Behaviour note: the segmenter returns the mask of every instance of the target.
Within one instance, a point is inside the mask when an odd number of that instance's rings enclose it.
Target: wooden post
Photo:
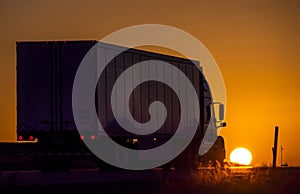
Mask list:
[[[281,154],[280,166],[283,166],[282,160],[282,156],[283,146],[281,144],[280,148]]]
[[[272,148],[273,154],[273,168],[276,168],[276,164],[277,152],[278,138],[278,128],[280,127],[276,126],[275,125],[275,130],[274,143],[274,147]]]

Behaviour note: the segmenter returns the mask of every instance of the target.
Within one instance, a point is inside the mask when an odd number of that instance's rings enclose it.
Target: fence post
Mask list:
[[[275,130],[274,143],[274,147],[272,148],[273,156],[273,168],[276,168],[276,164],[277,152],[278,138],[278,128],[280,127],[276,126],[275,125]]]

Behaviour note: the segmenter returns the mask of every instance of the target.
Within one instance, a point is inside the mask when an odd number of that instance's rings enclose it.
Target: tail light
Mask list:
[[[32,141],[34,140],[34,137],[33,136],[29,136],[29,140]]]

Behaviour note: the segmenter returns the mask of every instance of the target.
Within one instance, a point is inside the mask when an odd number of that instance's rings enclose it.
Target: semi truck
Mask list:
[[[35,154],[43,170],[56,169],[70,169],[73,159],[98,160],[100,169],[108,169],[112,167],[97,157],[85,146],[84,141],[97,141],[101,136],[96,129],[89,129],[88,124],[90,120],[88,111],[82,111],[82,122],[87,122],[87,128],[84,134],[77,130],[72,111],[72,89],[77,70],[83,59],[88,52],[98,41],[80,40],[75,41],[30,41],[16,43],[17,69],[17,141],[35,141]],[[179,57],[142,50],[132,48],[128,48],[109,61],[98,81],[97,87],[95,91],[95,104],[99,121],[107,134],[118,144],[131,149],[149,149],[163,144],[170,139],[175,132],[181,116],[179,102],[173,90],[166,84],[156,81],[148,81],[137,86],[131,93],[129,105],[130,112],[135,120],[142,123],[149,120],[149,114],[147,110],[151,102],[160,101],[165,105],[167,112],[167,117],[160,129],[150,135],[140,136],[130,133],[121,128],[114,116],[110,103],[111,93],[114,84],[119,76],[128,68],[139,62],[152,60],[160,60],[173,65],[186,75],[196,91],[199,104],[199,121],[198,127],[195,135],[191,142],[183,152],[173,160],[163,166],[165,168],[171,168],[198,167],[200,162],[217,161],[222,163],[225,158],[225,152],[224,139],[220,136],[207,154],[203,156],[198,156],[198,150],[211,120],[222,122],[222,110],[216,117],[209,85],[201,71],[199,62]],[[116,53],[120,46],[105,43],[101,43],[101,57],[108,58]],[[194,114],[192,109],[189,114]]]

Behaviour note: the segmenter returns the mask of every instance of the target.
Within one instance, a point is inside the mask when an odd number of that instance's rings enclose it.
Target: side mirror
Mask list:
[[[219,119],[220,121],[224,120],[224,105],[223,104],[219,104]]]
[[[225,109],[223,104],[219,102],[213,102],[211,105],[212,117],[215,118],[216,122],[222,122],[224,119]]]

